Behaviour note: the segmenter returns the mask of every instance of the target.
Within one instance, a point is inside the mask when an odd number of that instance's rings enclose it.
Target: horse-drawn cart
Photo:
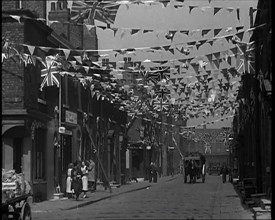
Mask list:
[[[31,218],[31,208],[29,202],[28,204],[29,197],[32,195],[27,194],[25,195],[23,195],[12,198],[11,199],[7,199],[4,203],[2,201],[2,208],[1,206],[2,212],[2,220],[14,219],[15,220],[19,219],[22,220],[30,220]]]
[[[16,174],[13,170],[9,171],[2,170],[2,197],[1,212],[2,220],[14,219],[15,220],[31,220],[31,208],[29,203],[32,199],[30,184],[24,179],[24,175],[20,174]]]
[[[187,183],[187,178],[189,175],[189,183],[194,183],[199,179],[201,178],[203,183],[205,182],[205,177],[206,169],[205,164],[206,160],[204,155],[198,153],[196,154],[191,154],[193,153],[189,154],[183,158],[184,170],[183,168],[184,183]]]

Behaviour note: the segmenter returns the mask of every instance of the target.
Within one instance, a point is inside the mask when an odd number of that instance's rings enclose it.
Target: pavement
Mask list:
[[[105,190],[99,187],[95,192],[87,192],[87,198],[82,198],[82,194],[79,199],[79,200],[64,198],[56,200],[49,200],[37,203],[33,203],[31,206],[32,213],[47,212],[54,212],[64,210],[70,210],[75,209],[95,203],[99,201],[123,194],[145,189],[149,187],[155,187],[160,184],[164,182],[168,182],[181,177],[179,174],[174,176],[166,176],[158,178],[158,182],[156,183],[146,181],[136,182],[132,182],[128,184],[123,185],[117,188],[112,188],[112,192],[109,191],[109,189]],[[213,219],[253,219],[253,215],[252,212],[241,204],[240,199],[232,184],[230,182],[225,184],[219,184],[217,192],[217,196],[214,213]]]
[[[103,187],[97,186],[97,190],[93,192],[87,192],[87,198],[82,198],[83,194],[81,194],[78,200],[73,199],[69,199],[66,197],[59,199],[52,199],[36,203],[31,203],[31,208],[32,212],[52,212],[62,210],[67,210],[79,208],[96,202],[116,196],[123,194],[145,189],[148,187],[152,187],[156,184],[167,181],[171,181],[178,177],[175,175],[174,177],[170,176],[160,177],[157,183],[150,182],[146,180],[145,181],[135,182],[128,183],[119,187],[112,188],[110,193],[109,189],[105,190]]]

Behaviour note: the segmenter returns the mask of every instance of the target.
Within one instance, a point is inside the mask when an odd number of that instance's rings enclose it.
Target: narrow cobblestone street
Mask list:
[[[63,201],[64,206],[62,211],[62,202],[58,201],[49,201],[33,205],[33,219],[37,219],[41,220],[48,219],[135,219],[253,219],[250,210],[246,210],[241,204],[240,200],[231,183],[222,184],[220,176],[207,176],[205,183],[202,183],[200,178],[196,184],[184,184],[182,176],[178,175],[173,177],[163,177],[156,183],[150,183],[146,181],[139,183],[133,183],[137,189],[135,191],[132,185],[132,192],[124,194],[130,186],[121,186],[120,189],[114,189],[113,196],[94,203],[88,202],[80,208],[74,208],[75,203],[81,204],[83,199],[76,201],[69,200]],[[91,193],[87,200],[97,197],[100,192]],[[71,202],[71,208],[66,208]],[[116,193],[116,190],[120,190],[120,193]]]

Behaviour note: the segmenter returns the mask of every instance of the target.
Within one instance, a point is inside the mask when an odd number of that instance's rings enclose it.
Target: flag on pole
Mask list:
[[[88,24],[93,24],[93,20],[97,20],[108,24],[112,24],[114,23],[118,8],[119,8],[120,4],[118,4],[114,1],[109,0],[109,1],[100,2],[95,0],[91,1],[92,0],[74,0],[72,4],[71,11],[71,21],[76,22],[78,22],[83,19],[88,19]]]
[[[59,74],[58,65],[59,64],[55,61],[53,56],[47,56],[46,58],[46,62],[43,62],[43,63],[46,68],[41,70],[41,78],[43,78],[40,89],[41,90],[46,86],[52,86],[57,85],[55,86],[59,87],[59,81],[56,76],[56,74]]]

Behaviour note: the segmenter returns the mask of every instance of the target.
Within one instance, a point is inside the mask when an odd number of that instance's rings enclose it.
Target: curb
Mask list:
[[[86,206],[103,200],[111,198],[117,196],[128,193],[141,190],[145,189],[152,186],[153,185],[149,185],[145,186],[138,188],[122,192],[107,196],[94,200],[88,201],[78,205],[70,207],[71,208],[64,208],[66,209],[61,208],[61,210],[70,210]]]

